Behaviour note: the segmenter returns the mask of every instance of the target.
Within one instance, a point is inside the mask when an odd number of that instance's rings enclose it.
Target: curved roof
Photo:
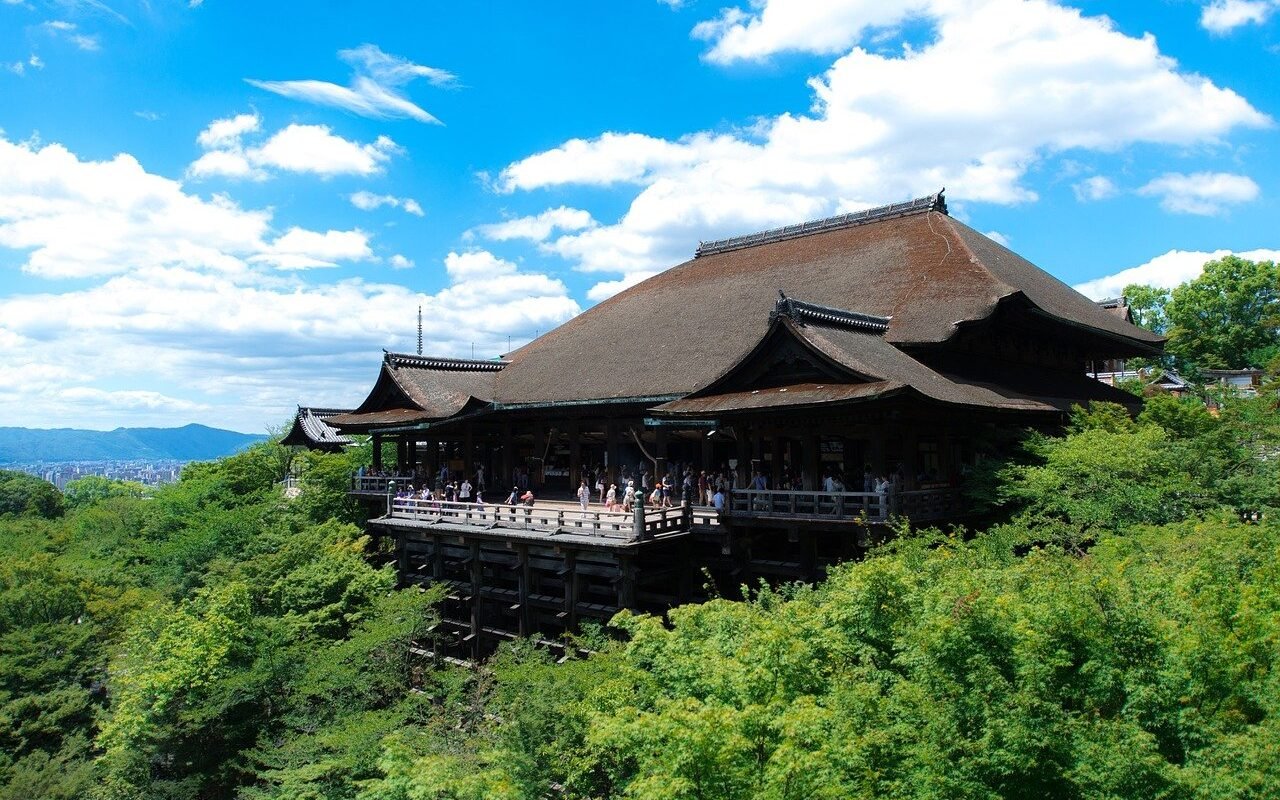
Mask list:
[[[326,421],[332,417],[349,413],[349,410],[306,407],[299,406],[289,433],[281,439],[280,445],[306,447],[313,449],[336,449],[352,443],[350,438],[342,435]]]
[[[358,431],[381,425],[410,424],[448,418],[464,409],[473,399],[488,402],[494,400],[494,378],[507,362],[427,357],[386,352],[376,383],[364,401],[352,412],[329,418],[330,422],[345,430]]]
[[[840,226],[801,226],[742,239],[742,246],[708,248],[707,253],[659,274],[603,302],[509,355],[510,364],[498,374],[495,389],[499,403],[527,403],[688,394],[706,385],[741,359],[768,330],[768,313],[779,290],[819,305],[856,309],[870,315],[890,318],[885,340],[895,345],[925,345],[946,342],[963,323],[987,319],[1001,301],[1019,294],[1046,315],[1137,350],[1158,348],[1163,339],[1123,321],[1024,259],[946,214],[945,207],[936,201],[887,216],[874,215]]]

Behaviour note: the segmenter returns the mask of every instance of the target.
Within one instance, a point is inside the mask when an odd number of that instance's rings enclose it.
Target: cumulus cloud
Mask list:
[[[385,53],[375,45],[365,44],[357,48],[339,51],[338,56],[354,70],[348,86],[313,79],[274,81],[246,79],[252,86],[289,98],[317,104],[337,107],[362,116],[377,118],[411,118],[421,122],[440,124],[438,119],[408,99],[402,89],[417,78],[423,78],[436,87],[450,86],[456,84],[457,76],[443,69],[420,65],[401,57]]]
[[[1246,24],[1263,24],[1280,6],[1280,0],[1214,0],[1202,8],[1200,23],[1206,30],[1216,34],[1224,34]]]
[[[272,170],[314,174],[326,178],[338,175],[371,175],[381,173],[386,162],[401,149],[388,136],[380,136],[372,143],[360,143],[336,135],[325,125],[290,124],[257,145],[247,146],[244,140],[247,135],[261,132],[261,117],[256,112],[215,120],[197,136],[197,142],[206,152],[188,167],[188,175],[196,178],[217,177],[260,180],[270,177]]]
[[[505,241],[523,239],[535,242],[543,242],[556,231],[578,231],[588,228],[595,227],[596,223],[588,211],[561,206],[535,215],[510,219],[499,223],[481,225],[468,232],[469,235],[478,234],[485,238],[497,241]]]
[[[415,266],[415,262],[403,255],[398,253],[391,256],[389,260],[390,266],[394,269],[408,269]]]
[[[43,278],[91,278],[156,267],[178,268],[245,276],[256,259],[278,264],[286,256],[327,264],[343,258],[367,257],[367,243],[359,232],[310,233],[294,229],[279,237],[274,235],[271,212],[243,208],[224,195],[203,198],[186,192],[179,182],[147,172],[131,155],[121,154],[108,161],[82,161],[63,146],[16,143],[0,138],[0,247],[23,252],[22,270]],[[356,234],[364,244],[363,248],[353,246]],[[345,251],[334,247],[340,242],[349,246]]]
[[[372,211],[384,206],[401,209],[407,213],[420,217],[424,216],[424,211],[419,203],[413,198],[401,198],[390,195],[377,195],[369,191],[361,190],[350,195],[349,199],[353,206],[364,211]]]
[[[1222,212],[1227,206],[1250,201],[1258,197],[1261,188],[1248,176],[1226,173],[1199,172],[1193,174],[1167,173],[1149,182],[1137,191],[1141,195],[1158,197],[1162,208],[1170,212],[1203,215],[1214,215]]]
[[[693,243],[922,195],[944,186],[964,201],[1015,204],[1038,199],[1026,176],[1039,163],[1075,150],[1113,152],[1134,144],[1184,146],[1219,142],[1237,128],[1269,126],[1271,120],[1234,92],[1186,71],[1160,52],[1153,36],[1127,36],[1105,17],[1095,17],[1043,0],[931,0],[898,4],[846,0],[823,3],[787,3],[769,0],[726,13],[694,32],[710,41],[709,57],[719,62],[763,58],[786,51],[842,53],[824,73],[810,80],[814,100],[808,113],[784,113],[735,132],[693,132],[673,140],[634,132],[606,132],[589,139],[575,139],[507,165],[492,183],[499,193],[586,185],[638,190],[619,222],[549,237],[544,246],[589,271],[641,274],[688,258]],[[934,34],[927,44],[893,53],[868,51],[860,44],[878,32],[910,22],[928,25]]]
[[[378,367],[379,349],[410,349],[416,336],[416,310],[422,305],[429,350],[442,355],[498,354],[580,312],[561,281],[478,250],[453,254],[436,268],[447,280],[434,294],[323,272],[301,272],[289,268],[375,259],[368,235],[360,231],[311,231],[294,225],[277,230],[271,211],[246,209],[221,196],[205,199],[187,193],[179,182],[147,172],[126,153],[107,161],[82,161],[61,145],[15,144],[0,138],[0,254],[38,278],[79,278],[70,290],[29,291],[0,298],[0,418],[10,424],[112,427],[122,424],[179,425],[198,415],[202,422],[249,431],[289,418],[296,403],[351,406],[360,401]],[[413,264],[398,253],[388,260],[393,269]]]
[[[1071,185],[1077,200],[1082,202],[1097,201],[1114,197],[1118,192],[1118,188],[1112,180],[1105,176],[1095,175]]]
[[[1112,274],[1078,284],[1074,288],[1089,297],[1100,300],[1120,296],[1125,287],[1134,284],[1171,288],[1199,276],[1205,263],[1229,255],[1235,255],[1253,261],[1280,261],[1280,249],[1261,249],[1238,251],[1223,249],[1212,251],[1188,251],[1175,249],[1158,256],[1140,265],[1124,269]]]
[[[321,233],[295,227],[273,241],[266,251],[254,256],[250,260],[256,263],[270,264],[281,269],[303,269],[319,267],[337,267],[339,262],[351,262],[364,261],[373,258],[367,235],[358,230],[346,231],[331,230]]]

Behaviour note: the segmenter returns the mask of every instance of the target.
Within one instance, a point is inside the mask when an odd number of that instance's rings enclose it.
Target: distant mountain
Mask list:
[[[248,446],[265,439],[265,435],[240,433],[196,424],[191,424],[178,428],[119,428],[107,432],[75,429],[37,429],[10,427],[0,427],[0,463],[43,461],[157,460],[209,460],[232,454]]]

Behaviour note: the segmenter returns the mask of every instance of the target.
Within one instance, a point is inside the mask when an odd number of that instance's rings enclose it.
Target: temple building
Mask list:
[[[374,474],[357,478],[352,491],[377,503],[373,526],[396,538],[404,579],[443,580],[456,586],[453,645],[469,643],[472,653],[484,652],[483,640],[570,629],[583,617],[605,618],[623,606],[655,611],[697,596],[708,575],[723,590],[764,579],[813,579],[829,564],[851,556],[893,515],[921,522],[964,519],[958,487],[965,472],[1025,429],[1060,427],[1073,404],[1102,400],[1134,405],[1137,398],[1089,377],[1090,365],[1160,353],[1164,340],[1086,298],[1005,247],[951,217],[941,195],[700,245],[692,259],[637,284],[498,360],[470,360],[385,353],[374,387],[356,410],[324,419],[343,434],[371,434],[376,444]],[[603,476],[606,484],[671,475],[679,488],[685,472],[729,475],[723,513],[708,510],[701,492],[685,509],[635,510],[635,519],[593,510],[591,518],[543,498],[571,498],[581,479]],[[485,482],[487,508],[464,512],[451,504],[409,505],[386,497],[389,481],[432,489],[441,473]],[[515,486],[534,490],[539,503],[526,513],[498,505]],[[382,443],[394,443],[395,463],[383,463]]]

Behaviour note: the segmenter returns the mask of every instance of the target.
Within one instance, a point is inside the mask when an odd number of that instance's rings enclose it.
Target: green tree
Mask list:
[[[24,473],[7,470],[0,470],[0,516],[11,515],[30,515],[52,518],[61,516],[64,510],[64,500],[61,492],[48,481]]]
[[[1169,289],[1140,284],[1130,284],[1124,288],[1123,294],[1127,301],[1135,324],[1158,334],[1166,333],[1169,323],[1166,309],[1170,296]]]
[[[112,497],[147,497],[149,492],[146,486],[138,482],[113,479],[102,476],[91,475],[69,482],[64,491],[65,502],[68,508],[77,508],[90,505]]]
[[[1232,369],[1264,366],[1280,352],[1280,271],[1272,261],[1253,262],[1234,256],[1228,256],[1208,263],[1200,276],[1174,289],[1167,304],[1169,326],[1168,352],[1184,364],[1203,369]]]

